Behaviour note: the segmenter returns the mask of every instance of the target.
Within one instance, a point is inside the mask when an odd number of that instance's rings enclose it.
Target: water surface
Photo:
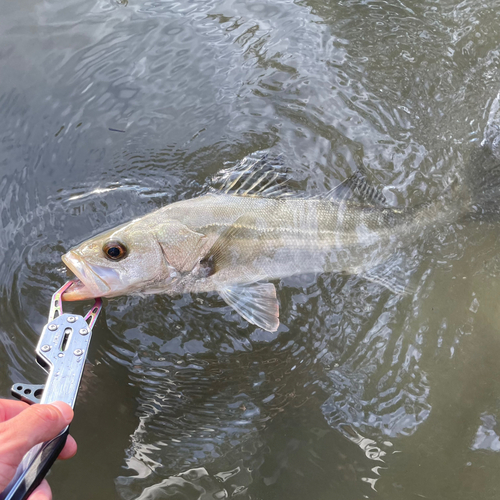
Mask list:
[[[308,194],[326,191],[362,166],[393,205],[410,206],[438,197],[447,178],[464,169],[474,170],[491,103],[500,89],[500,1],[254,1],[46,1],[0,2],[0,340],[0,396],[7,397],[13,381],[37,382],[42,374],[34,362],[34,346],[46,320],[51,293],[68,278],[59,257],[69,248],[92,235],[174,201],[198,195],[225,161],[236,161],[257,150],[282,152],[293,176]],[[500,372],[498,223],[474,220],[447,224],[418,241],[413,251],[418,286],[415,295],[399,296],[361,278],[332,275],[294,277],[278,283],[282,326],[272,335],[247,324],[214,294],[171,298],[159,296],[109,299],[97,324],[72,430],[79,444],[78,456],[54,468],[49,478],[56,498],[87,499],[237,498],[246,499],[394,498],[495,499],[500,488]],[[90,304],[75,304],[73,311],[80,313]]]

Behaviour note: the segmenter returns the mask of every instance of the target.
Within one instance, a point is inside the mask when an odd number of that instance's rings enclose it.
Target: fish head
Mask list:
[[[64,294],[64,300],[70,301],[81,300],[99,297],[111,297],[146,291],[148,293],[160,283],[165,286],[174,279],[177,273],[175,269],[167,263],[164,257],[161,246],[158,242],[154,231],[149,227],[132,222],[96,236],[73,248],[61,257],[66,266],[78,277],[74,283]]]

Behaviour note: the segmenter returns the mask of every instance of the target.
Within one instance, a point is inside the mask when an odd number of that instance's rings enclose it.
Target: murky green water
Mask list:
[[[196,195],[223,164],[257,150],[282,151],[293,175],[311,193],[328,189],[363,165],[393,204],[408,206],[438,196],[445,178],[461,167],[476,168],[469,155],[479,148],[491,103],[500,89],[500,1],[254,1],[24,1],[0,0],[0,396],[7,397],[12,381],[38,382],[40,374],[32,352],[46,319],[51,293],[67,279],[59,256],[71,246],[96,233],[171,202]],[[438,229],[415,246],[418,285],[416,295],[398,296],[361,278],[330,275],[291,278],[278,284],[282,325],[275,335],[248,325],[215,295],[160,297],[110,299],[97,324],[72,431],[79,444],[78,456],[54,468],[50,480],[56,499],[158,499],[167,498],[338,499],[381,498],[496,499],[500,490],[500,337],[498,223],[462,221]]]

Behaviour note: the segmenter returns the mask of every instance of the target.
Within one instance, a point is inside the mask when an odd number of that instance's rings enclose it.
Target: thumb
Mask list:
[[[50,440],[55,437],[70,423],[73,418],[73,411],[71,407],[65,403],[59,401],[51,404],[34,404],[14,417],[0,424],[0,464],[15,466],[17,467],[23,456],[35,445]]]

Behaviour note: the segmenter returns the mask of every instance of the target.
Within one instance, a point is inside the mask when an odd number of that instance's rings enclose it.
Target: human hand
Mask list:
[[[37,444],[51,440],[59,434],[73,419],[73,409],[65,403],[57,401],[51,404],[39,404],[29,405],[20,401],[0,399],[0,493],[4,490],[14,475],[19,464],[26,453]],[[28,500],[52,500],[52,493],[45,478],[30,496]],[[73,457],[77,450],[76,441],[69,435],[66,443],[59,456],[60,460]]]

